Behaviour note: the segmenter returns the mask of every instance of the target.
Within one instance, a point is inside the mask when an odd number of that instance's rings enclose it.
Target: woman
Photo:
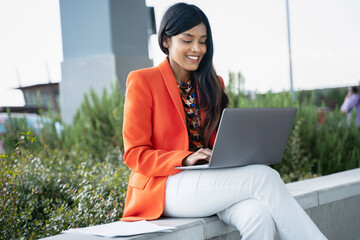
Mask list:
[[[349,87],[348,92],[340,109],[342,114],[347,114],[348,125],[349,124],[350,125],[352,118],[352,112],[355,108],[356,110],[356,124],[360,129],[360,95],[359,95],[357,87],[353,86],[354,87]]]
[[[124,122],[123,131],[125,152],[124,161],[132,170],[129,182],[123,220],[128,221],[157,219],[161,216],[178,217],[202,217],[217,214],[221,220],[236,227],[242,234],[243,239],[273,239],[277,229],[282,239],[326,239],[302,209],[288,192],[278,173],[268,167],[259,165],[227,169],[182,171],[174,168],[183,165],[192,165],[209,161],[211,150],[222,110],[228,105],[228,99],[224,91],[224,84],[216,74],[212,66],[213,46],[210,25],[204,13],[197,6],[180,3],[168,8],[162,20],[158,38],[160,47],[167,57],[158,67],[131,72],[128,77],[124,114]]]

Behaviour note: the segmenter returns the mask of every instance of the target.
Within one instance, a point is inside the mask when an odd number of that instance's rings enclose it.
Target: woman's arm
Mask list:
[[[193,152],[182,150],[178,150],[168,151],[160,149],[154,149],[152,141],[153,127],[153,118],[152,114],[153,106],[153,100],[152,93],[145,76],[142,76],[138,71],[130,73],[127,81],[126,100],[125,99],[124,113],[123,132],[125,153],[124,156],[124,161],[132,170],[140,173],[146,176],[166,176],[175,174],[181,171],[174,168],[176,166],[181,166],[183,160]]]
[[[345,103],[341,106],[341,110],[346,113],[351,112],[353,108],[357,105],[360,100],[360,96],[358,94],[354,94],[348,97],[347,98],[344,102]]]

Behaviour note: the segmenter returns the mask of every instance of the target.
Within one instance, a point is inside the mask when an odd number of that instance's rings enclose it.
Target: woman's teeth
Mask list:
[[[191,56],[187,56],[188,58],[194,60],[198,60],[199,57],[197,56],[198,57]]]

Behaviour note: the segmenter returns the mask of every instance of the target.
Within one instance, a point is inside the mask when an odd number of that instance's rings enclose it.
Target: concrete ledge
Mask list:
[[[291,183],[285,184],[290,192],[304,209],[306,209],[314,207],[328,203],[340,200],[354,196],[360,195],[360,169],[355,169],[311,179]]]
[[[311,179],[290,183],[286,185],[290,192],[309,215],[328,239],[359,239],[360,233],[360,168]],[[223,223],[215,216],[205,218],[163,218],[152,222],[159,225],[172,226],[177,227],[172,233],[155,233],[129,237],[120,237],[115,239],[138,240],[147,240],[151,239],[168,240],[172,239],[201,240],[205,239],[218,240],[226,240],[239,239],[240,234],[236,229]],[[85,239],[94,240],[106,239],[101,237],[72,234],[61,234],[56,236],[46,238],[46,240],[83,240]]]

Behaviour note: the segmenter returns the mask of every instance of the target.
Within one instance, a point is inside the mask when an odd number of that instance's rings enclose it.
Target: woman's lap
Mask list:
[[[251,198],[251,190],[254,178],[263,178],[268,180],[268,175],[279,175],[273,170],[267,166],[259,165],[253,165],[244,167],[201,170],[191,170],[183,171],[175,175],[169,177],[166,188],[166,194],[164,215],[176,217],[203,217],[212,215],[221,211],[237,202]]]

